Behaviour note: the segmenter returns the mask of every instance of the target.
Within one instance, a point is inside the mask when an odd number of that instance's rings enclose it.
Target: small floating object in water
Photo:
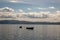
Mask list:
[[[18,27],[21,28],[22,28],[22,26]]]
[[[26,27],[26,29],[34,30],[33,29],[35,28],[33,27]]]

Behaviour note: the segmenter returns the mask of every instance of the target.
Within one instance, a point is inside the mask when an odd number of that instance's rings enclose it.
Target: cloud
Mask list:
[[[18,13],[18,14],[20,18],[43,18],[41,19],[48,18],[59,18],[60,16],[60,11],[58,12],[50,13],[52,12],[47,11],[43,12],[45,11],[42,11],[38,12],[32,12],[24,13],[26,12],[20,13]]]
[[[49,7],[47,8],[54,9],[55,9],[55,7],[51,6],[53,7]]]
[[[48,12],[38,12],[40,13],[36,12],[29,12],[31,13],[27,13],[29,14],[28,17],[31,18],[48,18],[48,14],[47,16]]]
[[[8,2],[17,3],[23,3],[30,4],[32,3],[25,1],[27,0],[8,0]]]
[[[22,13],[25,12],[21,9],[17,10]]]
[[[2,7],[4,8],[0,8],[0,18],[16,18],[15,14],[13,13],[14,11],[15,10],[9,7]]]
[[[18,13],[17,16],[21,18],[48,18],[49,16],[47,15],[51,12],[26,12],[28,13],[22,12],[24,13]]]
[[[16,18],[16,15],[15,14],[10,12],[11,13],[7,12],[0,12],[0,18]]]
[[[1,11],[2,9],[3,13],[0,13],[0,15],[3,15],[0,17],[7,17],[5,18],[9,17],[8,18],[10,17],[15,18],[13,17],[18,18],[51,18],[60,17],[60,13],[59,15],[60,11],[59,10],[53,13],[49,12],[50,11],[46,11],[34,12],[26,12],[28,13],[24,12],[25,11],[21,9],[17,10],[16,14],[14,11],[14,9],[7,7],[3,7],[5,8],[0,8]],[[50,9],[54,9],[56,7],[50,7],[46,8],[38,8],[41,9],[48,9],[49,8]],[[28,8],[26,9],[31,10],[31,8]],[[4,13],[4,11],[5,11],[5,12]]]
[[[60,20],[59,18],[60,18],[60,10],[58,10],[54,12],[50,12],[50,11],[40,11],[40,12],[24,12],[24,10],[20,9],[16,10],[19,11],[15,13],[14,9],[11,8],[9,7],[0,8],[0,10],[2,10],[0,13],[0,18],[7,18],[8,19],[8,18],[17,19],[17,20],[22,20],[23,19],[23,20],[28,20],[29,21],[31,20],[32,21],[32,18],[33,20],[37,20],[38,21],[38,18],[41,22],[42,20],[49,20],[49,21],[52,21],[53,20],[54,21],[54,20]],[[47,7],[48,9],[54,9],[55,7]],[[30,10],[31,8],[29,8]],[[3,11],[3,10],[5,10]],[[41,8],[40,8],[41,9]],[[42,8],[43,9],[43,8]],[[5,11],[5,12],[4,12]]]
[[[42,8],[38,7],[37,9],[44,10],[48,9],[46,8]]]
[[[10,12],[14,12],[14,9],[7,7],[3,7],[5,8],[0,8],[0,11]]]
[[[11,1],[19,1],[17,0],[8,0]]]
[[[59,9],[57,12],[56,10],[56,13],[60,13]]]
[[[11,1],[9,2],[17,3],[19,1]]]
[[[27,12],[27,13],[23,11],[23,12],[13,13],[13,12],[0,12],[0,18],[4,18],[4,19],[7,18],[8,19],[8,18],[11,18],[11,20],[15,20],[16,19],[16,20],[25,20],[25,21],[60,21],[59,17],[60,18],[60,11],[59,10],[53,13],[50,12],[48,11],[40,11],[40,12]],[[1,20],[3,20],[1,19]],[[9,20],[10,20],[10,19]]]
[[[37,9],[44,10],[55,9],[57,9],[53,6],[45,8],[38,7]]]
[[[3,15],[0,15],[0,18],[16,18],[12,16],[11,15],[7,16]]]
[[[10,2],[17,3],[22,2],[24,1],[14,0],[7,0]]]
[[[27,8],[29,10],[33,10],[31,8]]]

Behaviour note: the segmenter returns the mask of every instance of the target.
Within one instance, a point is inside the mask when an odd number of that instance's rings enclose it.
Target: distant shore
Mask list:
[[[34,22],[24,21],[12,20],[2,20],[1,19],[0,24],[36,24],[47,25],[60,25],[60,22]]]

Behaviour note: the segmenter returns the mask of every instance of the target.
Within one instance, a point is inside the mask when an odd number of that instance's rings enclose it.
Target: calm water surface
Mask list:
[[[60,40],[60,25],[36,25],[38,24],[34,25],[31,24],[27,25],[29,24],[0,24],[0,40]],[[34,29],[33,30],[29,30],[25,28],[27,27],[34,27]],[[19,28],[20,25],[23,27],[21,28]]]

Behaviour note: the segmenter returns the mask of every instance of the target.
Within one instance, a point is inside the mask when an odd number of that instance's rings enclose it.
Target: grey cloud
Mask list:
[[[0,18],[16,18],[14,16],[8,15],[10,16],[0,15]]]
[[[26,15],[27,17],[32,18],[48,18],[48,15],[42,14],[42,16],[38,16],[32,15]]]
[[[3,7],[5,8],[1,8],[0,11],[7,12],[13,12],[14,10],[14,9],[7,7]]]
[[[26,14],[24,14],[20,17],[25,18],[48,18],[49,16],[47,14],[35,15],[34,14],[32,15],[28,13]],[[39,14],[40,14],[40,13],[39,12]]]

